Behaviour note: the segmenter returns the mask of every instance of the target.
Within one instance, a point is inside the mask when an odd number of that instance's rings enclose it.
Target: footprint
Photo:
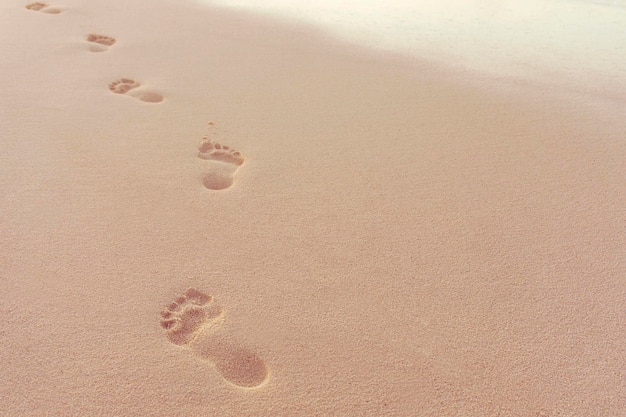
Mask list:
[[[269,372],[263,360],[253,352],[243,347],[226,336],[222,330],[223,318],[223,311],[221,307],[213,303],[213,297],[191,287],[162,311],[160,324],[165,331],[168,339],[171,343],[188,348],[201,358],[206,360],[215,366],[225,380],[241,388],[256,388],[263,384],[268,378]]]
[[[209,171],[203,176],[203,184],[207,189],[216,190],[221,190],[229,187],[233,184],[234,178],[234,174],[239,166],[243,164],[244,159],[240,152],[231,149],[227,146],[222,145],[204,135],[203,141],[200,145],[198,151],[198,157],[205,160],[211,161]]]
[[[190,288],[181,296],[180,296],[164,310],[160,313],[162,317],[161,326],[167,330],[167,337],[173,343],[179,345],[184,345],[189,343],[197,334],[196,334],[207,321],[219,317],[222,313],[221,308],[211,302],[214,298],[195,289]]]
[[[238,166],[243,165],[244,159],[240,152],[232,150],[227,146],[222,145],[204,135],[203,141],[199,148],[198,158],[209,160],[214,160],[229,163]]]
[[[113,92],[119,94],[127,94],[145,102],[156,103],[163,101],[164,98],[159,94],[154,92],[142,90],[134,90],[141,86],[141,84],[133,79],[122,78],[109,84],[109,89]]]
[[[51,7],[47,4],[39,2],[34,2],[36,3],[32,3],[25,6],[26,9],[34,11],[38,11],[49,14],[57,14],[61,13],[61,10],[57,8],[53,7]]]
[[[108,36],[96,34],[89,34],[86,38],[87,41],[90,42],[90,52],[102,52],[108,50],[110,46],[116,43],[116,39]]]

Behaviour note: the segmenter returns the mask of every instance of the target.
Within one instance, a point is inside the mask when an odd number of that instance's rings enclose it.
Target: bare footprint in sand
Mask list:
[[[198,157],[205,160],[211,161],[208,172],[203,177],[203,184],[207,189],[216,190],[221,190],[230,187],[233,183],[234,179],[234,175],[239,166],[243,164],[244,159],[240,152],[231,149],[227,146],[222,145],[209,138],[204,136],[198,150]]]
[[[116,39],[112,37],[92,33],[92,34],[87,35],[86,39],[90,44],[89,50],[92,52],[99,52],[108,51],[109,47],[116,43]]]
[[[162,102],[164,98],[159,94],[154,92],[142,90],[135,90],[142,85],[133,79],[122,78],[109,84],[109,89],[113,92],[119,94],[127,94],[140,100],[146,102],[153,103],[157,103]]]
[[[55,7],[52,7],[45,3],[37,2],[33,3],[32,3],[25,6],[26,9],[34,11],[37,11],[49,14],[58,14],[62,12],[61,10]]]
[[[221,307],[213,303],[213,297],[191,287],[162,311],[160,323],[165,332],[168,339],[173,344],[188,348],[201,358],[211,363],[220,373],[225,380],[234,385],[243,388],[256,388],[263,384],[268,378],[269,372],[263,360],[253,352],[230,340],[223,330],[223,311]]]

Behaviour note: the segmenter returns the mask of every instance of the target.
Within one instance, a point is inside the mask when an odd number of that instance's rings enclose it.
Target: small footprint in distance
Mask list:
[[[268,378],[269,372],[263,360],[257,355],[240,344],[231,340],[223,330],[223,311],[221,307],[213,302],[213,297],[194,288],[189,288],[162,311],[160,325],[165,330],[168,340],[172,343],[189,349],[202,359],[206,360],[214,366],[225,380],[234,385],[243,388],[256,388],[262,385]]]
[[[233,184],[235,171],[244,163],[244,158],[241,153],[217,142],[204,135],[203,140],[198,149],[198,158],[209,161],[209,170],[203,176],[202,182],[207,189],[214,190],[221,190],[229,187]]]
[[[25,6],[26,9],[34,11],[37,11],[49,14],[58,14],[62,12],[61,10],[55,7],[52,7],[45,3],[37,2],[33,3],[32,3]]]
[[[116,39],[112,37],[92,33],[87,35],[86,39],[90,44],[89,50],[92,52],[99,52],[108,51],[109,47],[116,43]]]
[[[165,99],[159,94],[154,92],[142,90],[135,90],[142,85],[134,79],[122,78],[109,84],[109,90],[117,94],[127,94],[142,101],[152,103],[158,103],[163,101]]]

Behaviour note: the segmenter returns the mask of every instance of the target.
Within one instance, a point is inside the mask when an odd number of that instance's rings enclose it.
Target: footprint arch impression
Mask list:
[[[201,358],[212,364],[225,380],[234,385],[241,388],[258,388],[268,380],[269,371],[264,361],[256,354],[230,338],[223,328],[223,309],[218,305],[214,303],[213,297],[194,288],[190,288],[162,311],[160,323],[169,341],[174,344],[188,349]]]
[[[208,170],[203,176],[202,182],[207,189],[214,190],[220,190],[228,188],[233,184],[235,171],[244,163],[244,158],[241,153],[232,149],[204,136],[203,140],[198,149],[198,158],[208,161]]]

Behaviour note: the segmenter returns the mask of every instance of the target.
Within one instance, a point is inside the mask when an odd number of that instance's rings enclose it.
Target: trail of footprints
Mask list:
[[[256,354],[230,338],[223,328],[223,309],[213,301],[213,297],[194,288],[190,288],[177,298],[161,312],[161,326],[165,331],[166,336],[171,343],[187,348],[196,355],[214,366],[224,379],[233,385],[244,388],[256,388],[262,385],[268,378],[269,372],[264,361]]]
[[[243,165],[244,159],[240,152],[233,150],[228,147],[205,136],[198,148],[198,158],[205,160],[204,171],[201,181],[206,189],[217,191],[229,188],[234,183],[234,176],[239,166]],[[160,94],[144,87],[140,82],[130,78],[120,78],[109,83],[108,88],[113,93],[130,97],[146,103],[159,103],[164,101],[164,97]],[[96,33],[89,33],[85,38],[91,52],[105,52],[117,43],[117,39],[113,37]],[[63,10],[42,2],[35,2],[24,6],[28,10],[51,14],[59,14]]]
[[[160,325],[165,331],[167,339],[172,343],[186,348],[215,367],[225,380],[236,386],[244,388],[257,388],[267,381],[269,372],[263,360],[254,353],[231,339],[223,329],[223,309],[213,302],[213,297],[191,287],[162,311]],[[202,178],[203,185],[210,190],[224,190],[232,185],[235,172],[245,161],[241,153],[205,136],[198,148],[197,156],[205,165],[205,172]],[[121,78],[109,83],[108,88],[112,93],[129,96],[147,103],[159,103],[164,100],[163,96],[142,86],[138,81],[130,78]],[[105,52],[117,42],[116,38],[91,32],[85,38],[91,52]],[[60,14],[63,10],[41,2],[35,2],[24,6],[27,10],[50,14]]]

